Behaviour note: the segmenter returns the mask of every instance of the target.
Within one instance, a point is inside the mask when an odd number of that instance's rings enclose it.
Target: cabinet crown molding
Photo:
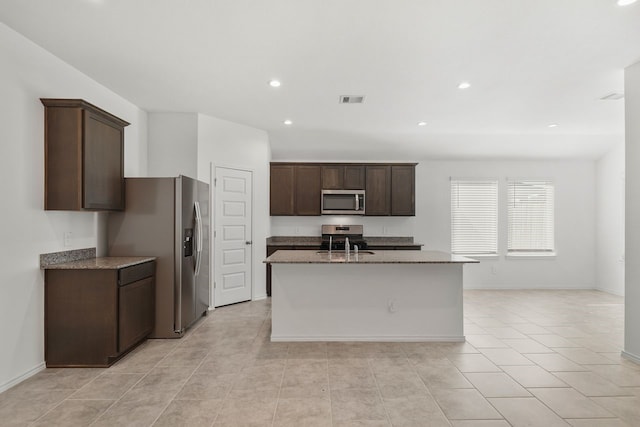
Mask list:
[[[102,117],[122,127],[130,126],[130,123],[82,99],[71,99],[49,98],[40,98],[40,100],[45,107],[74,108],[82,108],[91,111],[92,113]]]

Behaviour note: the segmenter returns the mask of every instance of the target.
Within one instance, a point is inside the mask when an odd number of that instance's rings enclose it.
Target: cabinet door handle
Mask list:
[[[252,245],[252,241],[246,241],[245,244],[248,245]]]

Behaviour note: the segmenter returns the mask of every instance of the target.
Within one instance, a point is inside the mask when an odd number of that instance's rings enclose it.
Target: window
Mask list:
[[[517,255],[519,253],[533,253],[543,255],[551,255],[554,251],[554,182],[537,180],[508,181],[508,253]]]
[[[456,254],[497,255],[498,246],[497,242],[498,192],[498,180],[457,180],[451,179],[451,208],[452,252]]]

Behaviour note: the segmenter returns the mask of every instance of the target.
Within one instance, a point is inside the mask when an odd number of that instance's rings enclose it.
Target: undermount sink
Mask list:
[[[351,255],[360,254],[374,254],[375,252],[367,250],[359,250],[357,253],[355,250],[351,250],[350,253]],[[333,254],[340,255],[344,255],[347,253],[343,250],[332,250],[331,253]],[[315,252],[318,254],[327,254],[330,252],[327,250],[320,250]]]

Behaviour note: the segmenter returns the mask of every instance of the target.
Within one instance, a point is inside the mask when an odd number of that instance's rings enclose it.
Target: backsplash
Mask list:
[[[414,236],[416,233],[415,227],[416,221],[416,217],[372,217],[344,215],[346,216],[329,215],[325,216],[314,216],[310,217],[296,216],[271,216],[271,236],[321,236],[321,226],[324,224],[338,224],[342,225],[359,224],[363,224],[364,236]]]
[[[92,258],[96,257],[96,247],[92,248],[88,248],[71,250],[51,253],[44,254],[40,254],[40,268],[42,269],[49,265],[58,264],[68,262],[75,261]]]

